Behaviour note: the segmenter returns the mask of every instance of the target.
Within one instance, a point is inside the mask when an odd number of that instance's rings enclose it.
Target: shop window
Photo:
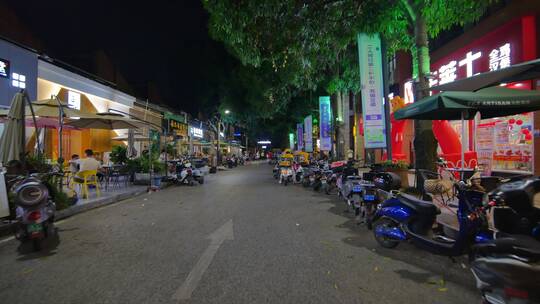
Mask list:
[[[475,138],[475,146],[479,165],[483,171],[488,172],[497,171],[504,172],[504,171],[529,173],[533,171],[533,159],[534,153],[533,142],[534,138],[533,133],[533,113],[524,113],[521,114],[503,117],[480,120],[476,127],[474,132]],[[457,133],[461,137],[461,122],[451,122]]]
[[[18,73],[12,73],[12,86],[23,89],[27,88],[26,87],[26,76]]]

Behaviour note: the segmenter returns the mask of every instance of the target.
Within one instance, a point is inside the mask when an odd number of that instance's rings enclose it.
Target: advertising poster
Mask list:
[[[364,144],[365,148],[386,148],[386,139],[384,101],[381,49],[381,44],[379,35],[369,35],[361,33],[357,35],[360,72],[360,78],[364,127]]]
[[[312,120],[312,116],[310,115],[304,119],[304,132],[305,134],[304,139],[305,151],[308,152],[313,152],[313,135]]]
[[[297,142],[298,150],[301,151],[304,149],[304,136],[303,123],[298,123],[297,126]]]
[[[478,164],[483,173],[483,175],[490,176],[493,166],[493,159],[495,143],[495,123],[488,123],[486,124],[478,124],[477,129],[476,148],[478,160]]]
[[[319,98],[320,130],[320,151],[330,151],[332,146],[331,133],[331,113],[330,96],[321,96]]]

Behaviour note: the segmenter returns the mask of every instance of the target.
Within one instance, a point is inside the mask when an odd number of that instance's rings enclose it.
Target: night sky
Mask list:
[[[207,27],[207,15],[200,0],[168,1],[164,0],[140,1],[107,1],[103,0],[81,1],[31,1],[7,0],[8,4],[44,45],[44,52],[53,57],[87,70],[91,68],[91,54],[101,49],[110,57],[134,90],[137,97],[147,98],[147,82],[154,82],[158,87],[162,102],[174,108],[196,114],[201,107],[202,97],[217,86],[219,79],[225,75],[236,62],[225,50],[223,46],[209,37]]]

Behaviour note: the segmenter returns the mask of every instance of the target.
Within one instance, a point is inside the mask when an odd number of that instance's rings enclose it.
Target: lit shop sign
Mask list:
[[[203,129],[195,127],[190,127],[190,134],[194,137],[199,138],[203,138]]]
[[[490,50],[487,54],[480,51],[475,52],[471,51],[467,52],[464,57],[453,60],[441,65],[439,69],[431,72],[430,86],[441,85],[455,81],[458,78],[458,71],[464,71],[464,76],[466,77],[470,77],[480,72],[493,71],[508,67],[512,64],[511,57],[512,49],[510,43],[505,43],[500,46]],[[481,70],[480,65],[475,62],[486,62],[488,69],[486,70]],[[463,76],[461,72],[459,75]]]
[[[171,132],[173,134],[184,137],[187,137],[188,132],[188,128],[187,124],[182,123],[175,120],[169,120],[169,129]]]
[[[81,106],[81,96],[79,93],[71,91],[68,91],[68,106],[75,109],[80,110]]]
[[[0,77],[9,78],[10,68],[10,62],[7,60],[0,58]]]
[[[269,140],[262,140],[257,142],[259,144],[271,144],[271,141]]]
[[[431,63],[431,69],[430,86],[442,85],[460,79],[470,77],[476,74],[502,69],[518,63],[523,62],[523,41],[525,33],[525,25],[522,24],[522,18],[516,18],[468,44],[437,59]],[[413,86],[412,82],[405,83],[403,93],[406,103],[413,102]]]

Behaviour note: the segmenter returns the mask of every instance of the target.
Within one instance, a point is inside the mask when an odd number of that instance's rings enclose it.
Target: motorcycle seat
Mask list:
[[[476,245],[475,247],[478,252],[485,254],[511,254],[537,260],[540,260],[540,242],[533,238],[523,235],[514,235],[497,233],[498,237],[494,240],[486,243]]]
[[[414,210],[420,214],[431,215],[435,215],[441,213],[440,209],[431,202],[421,200],[411,195],[400,193],[397,198],[404,204],[410,208]]]

